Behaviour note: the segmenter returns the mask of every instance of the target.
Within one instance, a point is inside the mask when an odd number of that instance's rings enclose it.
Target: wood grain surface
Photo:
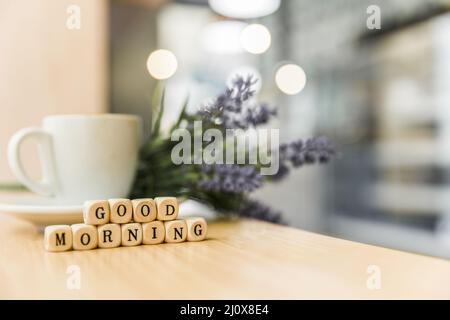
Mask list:
[[[272,298],[276,299],[347,298],[379,299],[416,298],[450,298],[450,262],[443,260],[352,242],[267,223],[248,220],[210,222],[208,240],[201,242],[189,242],[178,244],[145,245],[137,247],[51,253],[44,250],[42,232],[30,224],[10,217],[0,216],[0,299],[20,298],[57,299],[185,299]],[[379,266],[381,274],[381,289],[369,290],[366,284],[370,275],[366,271],[370,265]],[[67,283],[74,269],[80,271],[80,290],[70,290]]]

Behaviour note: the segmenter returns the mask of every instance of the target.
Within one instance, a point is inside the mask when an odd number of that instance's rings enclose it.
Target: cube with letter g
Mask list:
[[[110,219],[110,211],[109,202],[105,200],[92,200],[84,202],[83,216],[85,224],[96,225],[102,225],[108,223]]]

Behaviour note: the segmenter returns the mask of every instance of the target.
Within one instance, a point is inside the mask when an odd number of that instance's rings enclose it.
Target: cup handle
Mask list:
[[[54,161],[52,150],[52,142],[51,135],[47,132],[40,128],[36,128],[32,127],[19,130],[18,132],[13,135],[9,142],[7,152],[9,165],[12,171],[20,182],[32,191],[43,196],[51,196],[55,194],[56,188],[55,170]],[[21,159],[21,155],[20,148],[22,143],[29,138],[34,138],[38,144],[42,169],[42,181],[36,181],[31,179],[24,169]]]

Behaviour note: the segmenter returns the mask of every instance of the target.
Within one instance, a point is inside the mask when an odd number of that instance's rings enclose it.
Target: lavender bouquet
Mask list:
[[[201,106],[195,114],[186,113],[187,100],[184,105],[177,121],[169,130],[169,136],[161,133],[160,127],[165,105],[161,102],[158,107],[154,107],[153,122],[151,132],[140,152],[139,164],[131,196],[133,198],[153,196],[175,195],[192,199],[208,204],[220,214],[254,218],[279,223],[284,222],[280,213],[257,201],[251,199],[250,194],[266,183],[277,182],[286,177],[291,169],[314,163],[327,163],[336,152],[327,139],[322,137],[299,140],[279,145],[279,171],[274,175],[261,175],[260,171],[261,163],[251,164],[174,164],[171,157],[171,153],[177,142],[171,140],[170,136],[173,131],[181,127],[193,133],[195,121],[202,121],[203,129],[213,128],[224,132],[228,129],[240,129],[244,130],[257,127],[267,123],[272,117],[276,116],[276,110],[265,103],[256,103],[253,98],[255,93],[252,89],[256,81],[250,76],[244,77],[238,76],[226,90],[216,97],[209,103]],[[164,101],[164,90],[161,95],[161,101]]]

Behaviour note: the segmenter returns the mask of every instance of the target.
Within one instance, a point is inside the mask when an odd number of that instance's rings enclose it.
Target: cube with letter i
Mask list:
[[[160,221],[154,221],[142,224],[143,234],[143,244],[158,244],[164,242],[165,236],[165,232],[164,223]]]

